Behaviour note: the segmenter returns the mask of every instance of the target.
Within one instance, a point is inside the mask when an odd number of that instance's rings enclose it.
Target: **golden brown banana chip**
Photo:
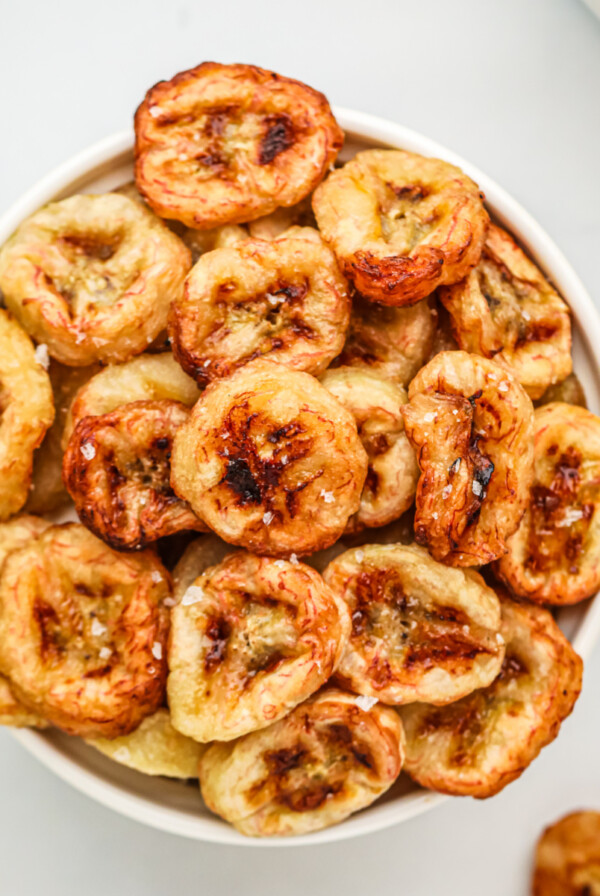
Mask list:
[[[234,373],[230,378],[210,384],[194,408],[189,420],[176,434],[173,451],[171,481],[176,493],[224,540],[270,556],[307,555],[334,543],[343,532],[349,518],[358,508],[367,470],[367,458],[352,417],[314,377],[265,360],[255,360]]]
[[[339,822],[354,812],[369,805],[390,787],[399,775],[404,758],[404,739],[400,722],[394,710],[379,706],[366,706],[363,698],[329,687],[299,706],[285,718],[265,729],[247,735],[231,743],[216,743],[209,746],[200,760],[200,778],[202,794],[208,807],[234,825],[241,833],[251,836],[281,836],[315,831]]]
[[[49,725],[43,718],[36,713],[29,710],[16,698],[12,692],[8,678],[0,675],[0,725],[12,727],[29,727],[44,728]]]
[[[50,354],[62,363],[72,366],[85,366],[95,361],[110,362],[123,361],[142,352],[166,326],[169,302],[179,295],[191,263],[190,253],[180,240],[148,209],[124,196],[110,193],[102,195],[78,195],[47,205],[23,222],[0,252],[0,284],[7,306],[36,340],[47,345]]]
[[[540,398],[534,401],[534,407],[540,407],[544,405],[556,402],[561,402],[587,408],[587,400],[583,386],[576,374],[572,373],[560,382],[548,387]]]
[[[170,484],[170,460],[174,438],[177,431],[188,419],[190,412],[184,404],[170,400],[132,402],[102,416],[89,416],[80,420],[70,438],[63,460],[63,477],[80,519],[88,528],[114,548],[126,550],[136,550],[166,536],[185,530],[205,531],[206,527],[185,503],[174,494]]]
[[[372,302],[357,294],[353,296],[348,336],[337,362],[342,365],[369,369],[406,386],[430,356],[436,327],[436,316],[429,301],[425,300],[408,307],[391,307]]]
[[[537,844],[534,875],[532,885],[532,896],[600,896],[600,811],[582,811],[569,814],[545,829]]]
[[[572,371],[571,348],[571,327],[568,307],[537,267],[525,254],[506,231],[491,223],[480,261],[464,280],[439,290],[438,295],[451,316],[455,335],[461,349],[493,359],[497,364],[510,369],[532,399],[540,398],[548,387],[563,380]]]
[[[407,402],[407,395],[402,387],[371,371],[346,366],[326,371],[320,382],[354,416],[360,438],[368,456],[369,466],[358,512],[348,522],[348,531],[359,530],[365,527],[382,526],[400,517],[413,504],[419,472],[414,452],[405,433],[401,407]]]
[[[352,619],[352,630],[348,646],[336,672],[336,679],[355,692],[376,698],[387,704],[401,704],[419,701],[440,705],[455,701],[476,689],[490,684],[500,671],[504,655],[503,640],[499,637],[500,609],[498,598],[479,575],[469,570],[450,569],[434,561],[424,549],[417,546],[370,544],[344,552],[331,562],[322,575],[332,591],[346,603]]]
[[[334,671],[345,648],[350,628],[350,619],[345,605],[335,598],[318,573],[304,564],[262,557],[244,552],[235,552],[197,576],[182,595],[172,612],[169,651],[168,699],[174,726],[183,733],[201,742],[230,740],[270,724],[283,716],[321,687]]]
[[[55,420],[47,432],[39,448],[35,451],[33,461],[33,472],[29,495],[24,507],[25,512],[35,514],[52,513],[70,502],[70,497],[63,484],[62,475],[63,450],[62,439],[70,404],[78,390],[99,370],[99,365],[72,368],[50,359],[49,374],[53,392],[55,409]]]
[[[100,737],[86,739],[87,743],[99,750],[103,754],[125,766],[148,775],[157,775],[181,779],[198,778],[198,763],[204,746],[178,732],[171,724],[169,710],[160,707],[153,715],[145,717],[137,729],[129,734],[112,739]]]
[[[399,306],[412,304],[428,296],[440,285],[456,283],[479,261],[489,220],[477,185],[459,169],[445,162],[400,150],[373,149],[360,152],[346,165],[330,174],[314,193],[313,206],[318,225],[326,241],[332,245],[344,273],[362,295],[380,303]]]
[[[205,229],[228,223],[246,222],[268,214],[277,208],[295,205],[313,190],[335,159],[344,139],[325,96],[302,83],[251,65],[228,65],[206,62],[152,87],[135,114],[135,179],[139,191],[159,215],[181,221],[190,227]]]
[[[409,403],[402,408],[407,435],[416,453],[421,473],[417,490],[415,522],[415,541],[427,546],[434,558],[454,566],[470,566],[486,564],[505,553],[507,538],[515,532],[527,505],[533,472],[533,408],[529,398],[510,372],[479,356],[457,351],[438,353],[417,375],[409,387]]]
[[[39,446],[52,423],[55,415],[51,385],[45,366],[47,359],[40,346],[35,350],[29,338],[16,321],[4,310],[0,308],[0,520],[5,520],[20,510],[26,501],[31,483],[34,451]]]
[[[201,257],[187,278],[183,296],[172,303],[169,321],[169,331],[175,355],[185,370],[201,384],[229,375],[236,369],[253,359],[266,356],[290,368],[320,374],[341,350],[349,320],[350,304],[346,285],[333,254],[316,233],[305,228],[296,230],[292,239],[284,236],[272,241],[249,240],[233,248],[211,252]]]
[[[170,595],[169,576],[154,554],[147,552],[131,555],[118,554],[77,523],[49,527],[34,540],[9,554],[4,563],[0,580],[0,671],[9,678],[11,691],[28,707],[72,735],[114,737],[129,733],[162,704],[165,692],[168,615],[161,602]]]
[[[436,707],[421,703],[403,707],[400,711],[406,735],[406,769],[413,778],[425,787],[455,795],[469,795],[482,798],[494,795],[519,776],[545,746],[557,736],[562,721],[570,714],[581,689],[582,662],[562,633],[548,611],[536,606],[517,604],[505,598],[502,602],[502,635],[506,644],[506,653],[500,674],[492,684],[446,706]]]
[[[121,406],[137,401],[173,400],[188,406],[193,405],[201,394],[197,384],[183,372],[171,353],[166,352],[156,355],[144,354],[127,362],[105,368],[90,379],[76,394],[69,409],[63,435],[62,446],[64,451],[78,421],[87,416],[99,416],[110,412]]]
[[[534,477],[530,501],[519,527],[507,544],[507,553],[496,563],[496,571],[515,594],[538,602],[557,605],[576,603],[594,594],[600,587],[600,418],[583,408],[561,403],[544,405],[535,412]]]

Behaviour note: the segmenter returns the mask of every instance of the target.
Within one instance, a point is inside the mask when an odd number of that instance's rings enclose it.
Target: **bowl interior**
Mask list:
[[[195,782],[187,783],[143,775],[114,762],[79,740],[55,730],[44,732],[17,729],[13,733],[25,747],[61,777],[100,802],[128,816],[161,829],[200,840],[234,844],[260,846],[313,844],[346,838],[373,831],[407,819],[440,803],[445,797],[422,790],[402,775],[396,784],[379,802],[335,827],[316,833],[288,839],[270,838],[255,840],[244,837],[205,809]],[[600,364],[592,344],[600,345],[600,321],[590,297],[556,246],[530,216],[496,184],[464,160],[429,139],[390,122],[338,108],[335,113],[346,132],[346,142],[340,158],[345,162],[361,149],[373,146],[389,146],[440,157],[462,167],[484,190],[490,212],[514,234],[570,303],[574,319],[574,367],[584,386],[591,411],[597,412],[600,406]],[[34,187],[0,220],[0,244],[4,242],[22,219],[47,202],[81,192],[105,192],[132,180],[133,134],[125,133],[106,140],[62,166]],[[560,625],[584,657],[589,654],[600,631],[600,602],[598,598],[558,612]]]

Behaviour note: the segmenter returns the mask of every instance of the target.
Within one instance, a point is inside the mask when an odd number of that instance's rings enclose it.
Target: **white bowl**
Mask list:
[[[145,776],[113,762],[79,740],[55,731],[13,730],[14,736],[34,755],[61,778],[103,804],[131,818],[165,831],[200,840],[250,846],[305,845],[340,840],[381,829],[408,819],[437,805],[447,797],[417,788],[403,776],[380,801],[337,826],[308,835],[291,838],[247,839],[205,809],[196,785]],[[433,141],[399,125],[358,112],[336,108],[335,113],[347,136],[342,158],[349,158],[357,149],[375,145],[402,148],[429,156],[436,156],[459,166],[479,184],[495,217],[516,235],[568,302],[574,315],[574,367],[583,383],[591,409],[597,412],[600,402],[600,354],[593,347],[600,344],[600,318],[588,293],[559,249],[530,215],[498,185],[468,162]],[[105,139],[66,162],[28,191],[0,220],[0,246],[24,218],[49,201],[84,191],[106,191],[132,179],[132,132],[125,132]],[[588,658],[600,631],[600,596],[579,606],[561,610],[557,618],[582,658]]]

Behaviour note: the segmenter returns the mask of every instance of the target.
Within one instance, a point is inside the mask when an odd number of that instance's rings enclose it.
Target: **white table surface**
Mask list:
[[[236,0],[193,3],[188,0],[107,0],[93,5],[82,0],[3,0],[1,33],[2,135],[0,142],[0,197],[5,208],[42,174],[95,140],[129,125],[133,110],[150,84],[206,59],[252,62],[299,78],[324,91],[332,102],[392,118],[447,144],[493,176],[531,211],[556,240],[600,302],[600,22],[577,0],[300,0]],[[214,846],[178,839],[123,819],[69,788],[34,760],[5,732],[0,732],[0,895],[5,896],[104,896],[109,893],[145,896],[183,892],[238,896],[362,894],[526,896],[532,845],[543,825],[566,811],[585,806],[600,808],[600,648],[586,669],[583,696],[558,737],[518,782],[488,802],[455,799],[416,820],[361,839],[306,849],[257,850]]]

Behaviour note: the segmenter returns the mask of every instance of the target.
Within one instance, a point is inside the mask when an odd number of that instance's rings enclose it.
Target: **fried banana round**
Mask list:
[[[211,384],[194,407],[188,423],[179,429],[174,440],[171,481],[175,491],[213,531],[226,541],[260,553],[276,556],[305,555],[330,546],[340,537],[350,517],[358,510],[367,471],[367,458],[352,415],[313,377],[266,360],[255,360],[234,373],[230,378]]]
[[[544,405],[556,402],[561,402],[579,406],[584,408],[588,407],[587,401],[583,385],[575,373],[571,373],[562,381],[554,385],[548,387],[541,397],[534,402],[534,407],[540,407]]]
[[[534,478],[529,504],[517,531],[508,541],[507,552],[496,564],[496,572],[515,594],[540,603],[559,605],[576,603],[594,594],[600,587],[600,418],[583,408],[561,403],[552,403],[535,411]]]
[[[322,575],[333,592],[346,603],[352,619],[352,630],[348,646],[336,672],[336,679],[352,691],[396,705],[421,701],[438,705],[447,704],[491,683],[499,673],[505,655],[500,631],[500,605],[497,597],[478,574],[468,570],[450,569],[432,560],[426,550],[417,546],[369,544],[343,553],[330,563]]]
[[[440,285],[455,283],[463,279],[480,258],[489,220],[478,186],[458,168],[442,161],[399,150],[374,149],[360,152],[347,164],[331,173],[316,190],[313,199],[313,207],[318,225],[326,241],[332,245],[344,273],[362,295],[383,304],[399,306],[413,304],[429,295]]]
[[[243,552],[235,552],[197,576],[183,594],[172,612],[169,651],[168,699],[174,726],[184,734],[202,742],[231,740],[271,724],[284,716],[321,687],[334,671],[345,648],[350,628],[350,619],[344,603],[337,600],[316,571],[303,564],[261,557]]]
[[[145,354],[122,364],[107,367],[91,378],[76,394],[69,409],[63,432],[62,445],[64,451],[75,427],[80,420],[88,416],[101,416],[131,402],[167,400],[176,401],[191,407],[201,395],[196,383],[184,373],[170,352],[155,355]]]
[[[461,282],[440,289],[437,295],[451,315],[454,334],[461,349],[490,358],[513,373],[532,399],[539,399],[548,387],[565,379],[571,372],[571,325],[568,307],[538,268],[525,254],[508,233],[492,223],[488,232],[480,261]]]
[[[112,739],[100,737],[88,738],[86,742],[105,755],[121,764],[147,775],[157,775],[180,779],[198,778],[198,762],[205,747],[192,739],[184,736],[173,727],[168,709],[160,708],[154,714],[143,719],[138,728],[130,734]]]
[[[367,527],[382,526],[400,517],[413,504],[419,472],[414,452],[405,433],[401,407],[407,402],[407,395],[402,387],[371,371],[348,367],[340,367],[326,372],[320,382],[354,416],[360,438],[368,456],[368,470],[358,512],[348,523],[348,531],[355,531]]]
[[[600,811],[582,811],[569,814],[545,829],[537,844],[532,889],[532,896],[595,896],[600,893]]]
[[[406,386],[430,356],[436,327],[436,317],[429,301],[425,300],[408,307],[391,307],[371,302],[356,293],[353,297],[348,335],[338,360],[340,365],[365,368]]]
[[[170,459],[176,431],[189,419],[189,409],[183,404],[170,400],[132,402],[102,416],[89,416],[80,420],[70,438],[63,460],[63,478],[81,521],[93,532],[114,548],[125,550],[137,550],[163,537],[185,530],[206,531],[206,527],[185,503],[174,494],[170,482]]]
[[[246,222],[271,213],[277,208],[295,205],[313,190],[335,159],[343,142],[343,135],[324,96],[303,83],[251,65],[228,65],[206,62],[152,87],[135,114],[135,180],[140,193],[160,216],[181,221],[189,227],[205,229],[223,224]]]
[[[501,672],[492,684],[444,707],[434,707],[420,702],[400,709],[407,740],[406,769],[411,777],[423,786],[453,795],[468,795],[480,798],[491,797],[521,775],[541,750],[557,736],[561,723],[570,713],[581,690],[582,662],[560,630],[548,611],[536,606],[517,604],[505,598],[502,602],[502,635],[507,646]]]
[[[202,795],[209,809],[224,818],[243,834],[250,836],[282,836],[310,832],[336,824],[353,813],[369,805],[392,785],[401,771],[404,755],[404,739],[401,724],[395,711],[381,706],[363,707],[363,698],[329,687],[297,707],[290,715],[262,731],[252,733],[231,743],[216,743],[209,746],[200,760],[200,779]]]
[[[45,368],[45,357],[33,345],[18,323],[4,310],[0,308],[0,520],[6,520],[22,508],[27,499],[32,477],[34,451],[41,443],[55,416],[51,383]]]
[[[98,365],[74,368],[63,365],[51,358],[48,370],[54,398],[55,414],[54,422],[47,432],[39,448],[35,451],[33,459],[33,471],[29,494],[24,507],[25,512],[35,514],[52,513],[70,502],[70,497],[63,484],[62,475],[63,452],[62,439],[70,404],[78,390],[100,369]]]
[[[77,195],[46,206],[24,221],[0,252],[0,284],[7,306],[36,341],[46,344],[51,355],[65,365],[84,366],[96,361],[118,362],[143,352],[166,325],[169,303],[182,292],[185,277],[191,265],[190,251],[150,210],[124,196],[111,193],[102,195]]]
[[[470,566],[487,564],[505,553],[507,539],[515,532],[528,503],[533,473],[533,408],[529,398],[510,372],[479,356],[459,351],[438,353],[417,375],[409,387],[409,403],[402,408],[407,435],[416,453],[421,473],[417,490],[415,522],[415,538],[418,543],[426,545],[435,559],[454,566]]]
[[[293,238],[282,237],[272,241],[249,240],[233,248],[211,252],[201,257],[187,278],[183,296],[172,304],[169,319],[169,331],[175,355],[186,372],[202,384],[228,375],[252,359],[265,356],[290,368],[315,374],[322,373],[342,348],[349,321],[350,305],[346,284],[339,271],[334,255],[317,235],[309,239],[301,238],[308,232],[301,228]]]
[[[112,550],[78,523],[49,527],[34,540],[9,554],[3,565],[0,581],[0,671],[8,677],[13,694],[26,706],[71,735],[114,737],[129,733],[161,706],[165,695],[168,612],[161,603],[170,593],[168,574],[154,554],[121,555]]]

